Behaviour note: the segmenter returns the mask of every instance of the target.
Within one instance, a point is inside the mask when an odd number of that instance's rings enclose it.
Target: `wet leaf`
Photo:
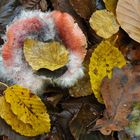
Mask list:
[[[22,135],[29,136],[33,136],[44,133],[45,132],[49,132],[50,130],[50,121],[48,113],[47,113],[45,105],[43,103],[40,98],[30,92],[31,91],[27,89],[17,85],[13,85],[15,86],[8,87],[4,92],[5,96],[5,99],[2,98],[2,101],[1,101],[4,107],[3,111],[5,111],[7,107],[8,108],[6,113],[0,113],[2,118],[4,118],[7,123],[12,126],[13,129],[17,132],[21,133]],[[22,125],[25,126],[18,129],[18,124],[22,126]],[[14,121],[17,121],[18,123],[14,125]],[[12,120],[12,115],[14,118],[14,120]],[[9,112],[9,117],[8,115]],[[6,102],[5,100],[6,98]],[[24,129],[26,130],[23,130]]]
[[[104,118],[100,119],[96,122],[96,128],[100,129],[101,132],[106,135],[110,134],[113,131],[117,131],[124,130],[125,127],[128,126],[129,120],[128,121],[128,116],[131,111],[131,106],[132,108],[133,103],[138,102],[140,101],[140,93],[139,95],[140,89],[140,75],[139,77],[140,67],[138,66],[133,67],[129,66],[127,66],[123,68],[123,70],[116,68],[114,70],[112,79],[110,79],[106,77],[103,81],[101,89],[101,93],[104,100],[105,106],[106,106],[106,110],[104,114]]]
[[[117,19],[120,24],[120,25],[128,34],[131,38],[140,43],[140,31],[139,27],[140,21],[140,11],[139,13],[140,5],[140,1],[138,0],[132,0],[134,1],[126,0],[119,0],[117,6],[116,12],[117,16]]]
[[[69,125],[70,127],[71,132],[75,139],[75,140],[79,140],[81,136],[81,135],[85,135],[87,132],[88,125],[89,127],[91,123],[92,125],[95,124],[96,119],[100,116],[98,110],[97,112],[97,108],[95,107],[98,107],[91,104],[83,104],[81,107],[79,112],[75,114],[75,115],[72,120],[71,120]]]
[[[112,77],[112,71],[114,67],[118,67],[120,68],[126,64],[126,62],[123,56],[119,50],[112,44],[108,41],[102,41],[97,47],[94,51],[91,57],[89,67],[89,71],[91,86],[95,96],[98,100],[99,102],[103,103],[102,97],[101,96],[100,89],[101,83],[103,79],[106,75],[110,78]]]
[[[96,9],[96,0],[81,0],[83,1],[75,0],[70,0],[70,3],[75,11],[77,11],[75,12],[83,18],[88,19],[89,19],[92,14]]]
[[[115,18],[114,14],[106,10],[97,10],[97,11],[93,13],[91,17],[89,23],[90,21],[90,26],[91,26],[94,31],[95,29],[96,34],[106,39],[111,37],[111,36],[119,31],[119,26]]]
[[[118,0],[103,0],[105,4],[106,9],[114,13],[116,12],[116,8]]]
[[[45,68],[50,70],[53,71],[62,67],[66,64],[67,64],[68,60],[68,52],[65,47],[58,42],[55,42],[45,43],[34,40],[28,39],[24,42],[24,53],[26,60],[31,66],[34,70],[38,70],[42,68]]]
[[[37,9],[35,10],[40,9],[43,11],[47,11],[48,5],[46,0],[19,0],[23,7],[27,9],[28,9],[32,10],[30,9],[34,10]]]

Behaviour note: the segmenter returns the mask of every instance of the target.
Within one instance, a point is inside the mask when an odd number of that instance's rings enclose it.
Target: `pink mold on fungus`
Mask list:
[[[53,79],[54,82],[59,85],[63,87],[71,86],[80,78],[84,75],[82,64],[83,61],[86,53],[86,38],[82,31],[72,17],[67,13],[63,13],[59,11],[55,11],[46,13],[42,13],[41,11],[22,11],[22,13],[17,17],[14,20],[7,28],[6,37],[6,41],[2,49],[3,65],[4,63],[5,70],[9,75],[15,82],[16,83],[26,87],[34,90],[38,90],[44,83],[44,79],[50,79],[50,78],[42,76],[35,75],[32,69],[28,64],[24,58],[23,50],[24,42],[25,38],[30,38],[47,42],[47,41],[56,39],[56,35],[59,38],[56,40],[61,42],[65,45],[69,52],[69,61],[66,66],[67,66],[67,70],[64,74],[59,77]],[[38,83],[35,86],[34,83]]]

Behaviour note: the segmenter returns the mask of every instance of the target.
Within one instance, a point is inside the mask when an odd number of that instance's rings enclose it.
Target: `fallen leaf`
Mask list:
[[[131,136],[129,136],[125,131],[122,131],[118,132],[118,139],[121,140],[132,140]]]
[[[96,1],[94,0],[81,0],[83,1],[75,0],[70,0],[70,3],[75,11],[77,11],[75,12],[83,18],[88,19],[89,19],[92,14],[96,9]]]
[[[53,71],[62,67],[67,64],[68,60],[68,52],[64,46],[58,42],[55,42],[45,43],[30,39],[26,39],[24,43],[24,53],[26,61],[29,63],[34,70],[38,70],[42,68],[45,68],[50,70]]]
[[[87,132],[88,125],[89,127],[91,123],[92,125],[95,124],[97,118],[100,116],[98,111],[97,106],[95,106],[91,104],[83,104],[80,109],[79,112],[76,113],[73,118],[70,122],[69,124],[70,128],[70,130],[75,139],[75,140],[79,140],[81,136],[81,135],[85,135]]]
[[[21,132],[23,131],[18,130],[18,128],[19,127],[15,126],[16,128],[13,130],[20,131],[20,133],[24,135],[32,135],[40,134],[51,131],[50,130],[50,119],[48,113],[47,113],[45,105],[43,103],[40,98],[30,92],[30,90],[17,85],[12,85],[14,86],[9,87],[4,91],[6,102],[10,104],[11,106],[11,111],[16,115],[17,119],[23,123],[28,124],[29,124],[31,129],[33,132],[30,134],[29,134],[26,132],[25,134]],[[8,124],[7,119],[5,119]],[[14,127],[12,123],[12,127]],[[8,122],[10,123],[12,122]],[[33,133],[34,132],[36,133]]]
[[[134,103],[132,106],[132,111],[128,116],[129,124],[125,129],[128,134],[132,136],[140,136],[140,103]]]
[[[140,71],[140,67],[138,66],[133,67],[131,66],[125,66],[122,70],[118,68],[115,68],[113,71],[113,77],[110,79],[106,77],[103,81],[102,83],[101,90],[102,97],[103,97],[106,108],[104,115],[105,116],[101,119],[97,120],[95,128],[101,129],[100,130],[101,132],[106,135],[110,134],[113,131],[119,131],[124,130],[124,128],[128,126],[129,123],[128,116],[130,113],[131,112],[133,103],[138,102],[140,101],[140,93],[139,95],[140,87],[140,77],[139,73]]]
[[[116,12],[116,8],[118,0],[103,0],[105,4],[106,9],[114,13]]]
[[[41,11],[47,11],[48,6],[47,1],[48,0],[19,0],[23,7],[27,9],[34,10],[41,9]]]
[[[119,31],[119,26],[115,18],[114,14],[106,10],[97,10],[97,11],[93,13],[89,21],[90,22],[90,26],[91,26],[94,31],[95,29],[96,34],[106,39],[111,37],[111,36]]]
[[[30,124],[26,124],[19,120],[15,114],[13,114],[13,112],[11,110],[10,104],[6,102],[4,96],[1,96],[0,99],[0,115],[11,127],[12,125],[12,129],[21,134],[27,136],[35,136],[41,134],[41,133],[34,130]]]
[[[114,67],[118,67],[120,68],[126,64],[126,62],[123,56],[119,50],[108,41],[102,41],[97,47],[94,51],[90,59],[89,70],[90,80],[92,89],[95,96],[100,103],[104,103],[103,102],[101,95],[100,90],[101,83],[103,79],[106,75],[110,78],[112,77],[112,71]]]
[[[75,85],[70,88],[69,87],[69,92],[72,97],[79,97],[91,95],[93,93],[91,88],[90,79],[88,74],[86,74],[82,79],[78,80],[78,81]]]
[[[117,19],[119,23],[123,30],[124,29],[126,31],[131,38],[140,43],[140,26],[139,28],[140,20],[140,11],[139,13],[140,6],[140,1],[138,0],[119,0],[117,6],[116,10],[117,18]]]
[[[128,49],[126,55],[127,58],[130,62],[131,60],[131,63],[139,64],[140,62],[140,44],[138,42],[132,41],[127,45]]]
[[[92,52],[91,54],[91,50],[89,50],[86,55],[83,63],[84,69],[84,73],[85,73],[84,77],[77,81],[75,85],[69,88],[69,92],[72,97],[77,97],[75,98],[79,97],[82,97],[87,96],[93,94],[90,82],[90,78],[88,73],[89,69],[89,65],[90,59]]]

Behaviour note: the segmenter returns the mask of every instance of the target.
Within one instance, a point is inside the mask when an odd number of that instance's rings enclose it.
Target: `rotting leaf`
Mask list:
[[[140,64],[140,44],[134,41],[131,41],[127,46],[128,50],[127,51],[126,56],[129,61],[131,61],[131,63]]]
[[[119,23],[123,30],[124,29],[126,31],[131,38],[140,43],[140,31],[139,27],[140,21],[140,11],[139,13],[140,5],[140,1],[138,0],[119,0],[117,6],[116,10],[117,18],[117,19]]]
[[[101,88],[101,92],[106,108],[104,115],[105,116],[101,119],[97,120],[96,125],[94,128],[95,129],[99,129],[103,134],[107,135],[111,133],[113,131],[119,131],[124,130],[124,128],[128,126],[129,123],[128,116],[131,111],[131,106],[132,108],[133,103],[138,102],[140,101],[140,93],[139,95],[140,89],[140,77],[139,73],[140,71],[140,67],[138,66],[133,67],[128,65],[129,66],[125,66],[122,70],[117,68],[116,67],[113,71],[113,75],[112,79],[107,78],[107,77],[103,80]]]
[[[19,0],[23,7],[27,9],[33,10],[37,9],[35,10],[40,9],[43,11],[47,11],[48,5],[47,6],[47,1],[45,0]]]
[[[75,12],[83,18],[88,19],[89,19],[92,14],[96,9],[96,0],[81,0],[83,1],[75,0],[70,0],[70,3],[75,11],[77,11]]]
[[[24,55],[26,60],[31,66],[34,70],[38,70],[42,68],[45,68],[50,70],[53,71],[62,67],[67,64],[68,60],[68,52],[64,46],[58,42],[52,41],[54,42],[46,43],[45,43],[30,39],[26,39],[24,43]]]
[[[89,50],[86,55],[83,63],[84,68],[84,72],[85,74],[83,78],[77,81],[77,83],[73,86],[69,88],[69,92],[72,97],[81,97],[91,95],[93,93],[90,82],[90,78],[88,73],[89,69],[89,65],[90,59],[92,53],[91,50]]]
[[[88,73],[86,73],[86,74],[82,79],[78,80],[78,82],[73,86],[69,89],[69,92],[72,97],[78,97],[87,96],[92,94],[91,84],[90,83],[90,79]]]
[[[114,13],[115,13],[118,0],[103,0],[105,4],[106,9]]]
[[[119,133],[118,131],[118,139],[121,140],[132,140],[131,136],[129,135],[124,131],[120,131]]]
[[[140,128],[139,130],[140,126],[140,103],[134,103],[132,106],[132,112],[128,115],[129,125],[125,128],[126,132],[132,136],[140,136]]]
[[[95,106],[91,104],[90,104],[86,103],[88,104],[83,104],[80,109],[79,112],[76,113],[73,118],[70,122],[69,124],[71,132],[75,139],[75,140],[79,140],[81,136],[81,135],[85,135],[87,133],[87,129],[88,127],[91,123],[94,124],[95,124],[96,120],[100,115],[98,111],[97,106]]]
[[[91,17],[89,23],[90,21],[90,26],[91,26],[94,31],[95,29],[96,34],[106,39],[111,37],[111,36],[119,31],[119,26],[117,22],[113,13],[106,10],[97,10],[97,11],[93,13]]]
[[[23,123],[28,124],[30,125],[30,129],[34,132],[32,132],[28,134],[27,132],[24,134],[23,135],[31,135],[41,134],[50,131],[50,119],[48,113],[47,113],[45,105],[43,103],[40,98],[30,92],[30,90],[17,85],[12,85],[14,86],[9,87],[4,91],[6,102],[10,104],[11,106],[11,111],[16,115],[17,119]],[[17,129],[19,128],[15,128],[16,131],[21,131]],[[12,125],[14,128],[13,123],[9,125]],[[5,119],[8,124],[7,119]],[[22,134],[22,130],[20,133]],[[10,121],[9,123],[11,123]],[[15,127],[17,127],[16,125]]]
[[[110,78],[112,77],[112,70],[114,67],[118,67],[120,68],[126,64],[126,62],[123,56],[119,50],[113,45],[108,41],[102,41],[97,47],[94,51],[91,57],[89,67],[89,72],[91,84],[91,86],[95,96],[100,103],[104,103],[103,102],[101,95],[100,90],[101,83],[103,79],[106,75]]]

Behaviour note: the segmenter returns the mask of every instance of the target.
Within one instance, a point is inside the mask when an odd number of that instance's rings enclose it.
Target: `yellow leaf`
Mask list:
[[[46,110],[46,108],[44,104],[39,97],[31,93],[29,89],[24,88],[18,85],[14,85],[10,87],[9,87],[4,91],[5,95],[6,102],[7,102],[11,105],[11,109],[14,114],[16,115],[18,119],[24,123],[29,124],[33,127],[34,130],[40,133],[50,132],[50,119],[48,114]]]
[[[119,23],[123,30],[124,29],[126,31],[131,38],[140,43],[140,0],[132,0],[134,1],[128,0],[119,0],[117,6],[116,11],[117,19]]]
[[[98,10],[94,13],[93,13],[91,17],[89,23],[90,21],[90,25],[92,28],[97,34],[98,35],[106,39],[111,37],[114,34],[118,32],[119,28],[119,26],[115,18],[114,14],[106,10]]]
[[[112,77],[112,71],[114,67],[118,67],[120,68],[126,64],[126,62],[123,56],[119,50],[115,47],[108,41],[102,41],[97,47],[92,54],[91,58],[90,59],[89,70],[90,80],[93,92],[94,92],[95,96],[100,103],[104,103],[103,102],[100,92],[100,89],[101,83],[104,77],[107,76],[110,78]]]
[[[4,96],[0,96],[0,115],[12,128],[12,129],[21,134],[27,136],[35,136],[41,134],[41,133],[34,130],[30,124],[23,123],[23,122],[19,120],[15,114],[14,115],[11,109],[10,104],[6,102]]]
[[[54,42],[46,43],[40,42],[36,40],[28,39],[26,39],[24,43],[24,54],[25,58],[29,64],[34,70],[38,70],[42,68],[45,68],[50,70],[53,71],[62,67],[67,64],[68,60],[68,52],[64,46],[58,42],[52,41]]]
[[[114,13],[115,13],[118,0],[103,0],[105,4],[106,9]]]

